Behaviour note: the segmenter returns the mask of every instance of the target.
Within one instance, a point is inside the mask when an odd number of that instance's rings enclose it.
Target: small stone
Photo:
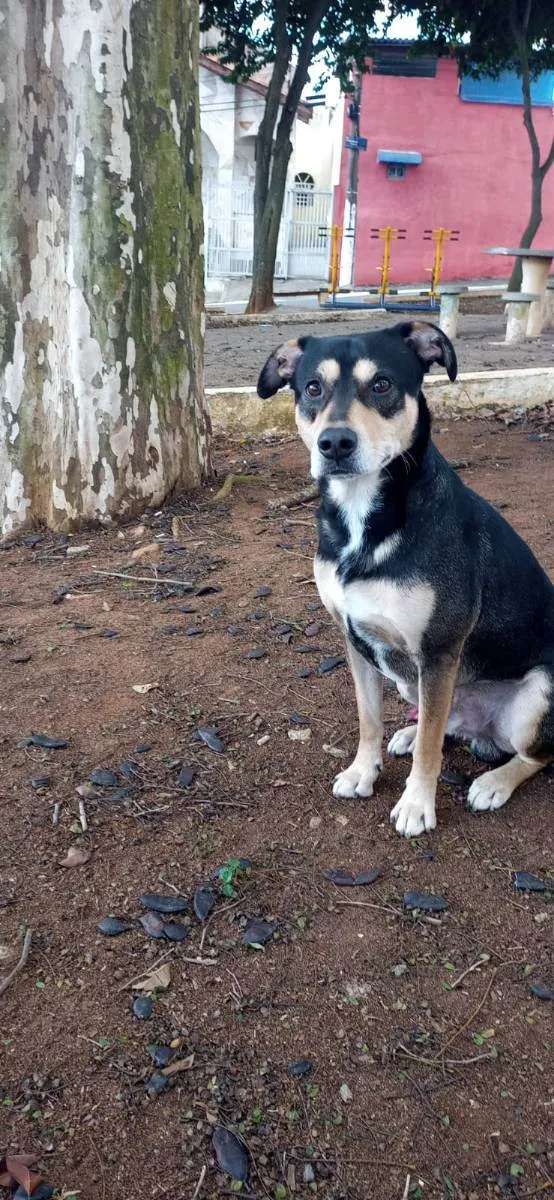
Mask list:
[[[515,889],[528,892],[537,892],[541,893],[547,890],[546,883],[541,879],[526,871],[514,871],[512,874],[512,879]]]
[[[276,636],[283,637],[293,633],[292,624],[286,622],[281,622],[273,631]]]
[[[51,778],[46,776],[38,776],[40,777],[35,777],[30,780],[31,787],[35,790],[40,790],[48,788],[51,784]]]
[[[150,893],[139,895],[139,903],[145,908],[157,912],[168,914],[178,914],[186,911],[189,906],[188,898],[177,895],[169,895]]]
[[[10,658],[10,662],[14,664],[24,664],[30,661],[32,656],[30,653],[21,652],[14,655]]]
[[[306,1058],[306,1059],[297,1060],[289,1065],[288,1070],[289,1075],[296,1077],[305,1077],[313,1071],[313,1064],[312,1060]]]
[[[111,629],[105,629],[100,635],[102,638],[111,639],[119,636],[118,631]]]
[[[267,651],[264,647],[259,647],[251,650],[246,655],[247,659],[254,660],[259,660],[265,658],[267,655]]]
[[[178,778],[178,787],[185,789],[191,786],[194,778],[194,771],[192,768],[184,766],[180,770]]]
[[[239,636],[243,634],[245,630],[241,626],[237,625],[231,625],[227,627],[227,633],[232,636]]]
[[[96,928],[105,936],[110,937],[118,936],[131,929],[131,925],[122,921],[118,918],[112,917],[106,917],[101,920]]]
[[[311,1183],[315,1181],[315,1175],[314,1170],[310,1163],[305,1163],[303,1171],[303,1181],[306,1183]]]
[[[172,624],[162,627],[162,633],[165,635],[170,635],[177,634],[180,630],[181,627]]]
[[[145,1081],[145,1088],[148,1094],[153,1095],[158,1095],[170,1086],[168,1078],[161,1072],[155,1072]]]
[[[203,885],[196,890],[193,900],[193,907],[195,914],[200,921],[205,921],[212,911],[215,905],[215,895],[213,889],[208,885]]]
[[[314,653],[321,653],[321,647],[313,644],[297,643],[299,644],[294,645],[293,649],[295,653],[303,654]]]
[[[318,636],[321,631],[322,627],[321,622],[315,621],[306,626],[304,630],[304,635],[309,638]]]
[[[248,921],[243,931],[241,937],[241,943],[248,945],[263,945],[271,938],[278,928],[277,924],[271,923],[259,918],[255,918]]]
[[[112,787],[117,786],[120,782],[117,775],[112,771],[105,769],[99,768],[93,770],[88,777],[89,781],[96,786],[105,787]]]
[[[254,594],[254,598],[262,598],[270,596],[272,593],[272,588],[266,585],[263,585],[258,588]]]
[[[312,738],[311,729],[308,727],[297,729],[290,729],[287,731],[287,735],[290,740],[302,742],[307,742]]]
[[[299,678],[306,679],[312,675],[312,671],[306,668],[302,668],[297,673]]]
[[[132,1012],[138,1019],[143,1020],[149,1019],[152,1015],[153,1009],[153,1004],[151,998],[148,996],[139,996],[134,999],[132,1006]]]
[[[350,1103],[353,1099],[353,1094],[347,1083],[343,1083],[340,1088],[339,1092],[341,1099],[344,1103]]]
[[[442,897],[426,892],[411,891],[406,893],[403,898],[404,906],[409,909],[418,909],[422,911],[439,912],[444,911],[447,907],[447,901]]]
[[[204,632],[203,628],[199,626],[190,626],[185,628],[184,632],[186,637],[192,637],[203,636]]]
[[[327,674],[345,664],[345,660],[344,656],[333,656],[322,659],[318,667],[318,674],[321,675]]]
[[[249,1167],[249,1161],[246,1149],[236,1136],[229,1129],[219,1125],[214,1131],[212,1138],[212,1143],[218,1166],[234,1180],[244,1182],[248,1179]]]
[[[360,873],[356,876],[355,881],[356,886],[366,886],[371,884],[377,880],[381,875],[381,870],[379,867],[375,867]]]
[[[78,631],[87,631],[92,630],[93,626],[87,623],[83,622],[73,622],[73,628]]]
[[[189,930],[186,926],[179,922],[170,921],[163,924],[163,931],[164,937],[168,940],[176,942],[180,942],[186,939],[189,933]]]
[[[164,923],[158,915],[154,912],[147,912],[139,918],[139,922],[146,934],[150,937],[158,940],[164,937]]]
[[[543,985],[537,983],[530,984],[530,992],[539,999],[543,1001],[554,1001],[554,991],[543,986]]]
[[[138,745],[135,749],[135,753],[143,754],[149,752],[151,748],[150,744],[145,743]]]
[[[309,829],[314,830],[320,827],[323,819],[319,816],[311,816],[309,823]]]
[[[306,606],[308,611],[313,612],[321,610],[323,606],[321,601],[317,600],[309,602]]]

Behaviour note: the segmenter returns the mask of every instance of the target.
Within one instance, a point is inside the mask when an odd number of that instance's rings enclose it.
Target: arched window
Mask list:
[[[308,172],[302,171],[295,174],[294,181],[296,196],[296,203],[300,206],[313,206],[313,197],[310,193],[314,190],[315,184],[314,177]]]

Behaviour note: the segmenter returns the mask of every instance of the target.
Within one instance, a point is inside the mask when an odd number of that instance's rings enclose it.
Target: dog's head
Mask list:
[[[410,448],[415,440],[419,417],[419,396],[424,375],[433,362],[443,365],[452,381],[458,371],[453,345],[439,328],[427,322],[408,321],[383,330],[351,336],[307,337],[286,342],[270,356],[258,378],[258,394],[266,400],[287,384],[294,390],[296,401],[296,422],[301,436],[311,455],[311,470],[314,478],[373,474]]]

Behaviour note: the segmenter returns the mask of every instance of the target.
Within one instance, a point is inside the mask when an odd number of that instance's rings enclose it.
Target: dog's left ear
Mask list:
[[[427,371],[433,362],[444,366],[451,381],[455,380],[457,373],[457,360],[454,348],[450,340],[437,325],[426,322],[415,321],[402,323],[394,328],[403,337],[415,352]]]
[[[261,398],[266,399],[272,396],[292,379],[299,361],[302,356],[307,341],[306,337],[291,340],[282,345],[269,357],[262,370],[259,377],[257,387],[258,394]]]

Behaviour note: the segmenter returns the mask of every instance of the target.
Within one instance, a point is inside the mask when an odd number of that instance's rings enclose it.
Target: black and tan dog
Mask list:
[[[333,792],[337,797],[370,796],[382,766],[382,676],[394,680],[401,695],[418,708],[417,723],[395,733],[387,749],[391,755],[414,754],[404,793],[390,814],[398,832],[410,837],[435,827],[435,795],[445,733],[472,742],[475,753],[491,763],[509,756],[509,760],[474,779],[467,801],[475,812],[501,808],[517,787],[554,759],[554,588],[525,543],[492,507],[465,486],[430,441],[430,415],[420,386],[431,363],[444,365],[452,381],[458,369],[453,345],[437,327],[423,322],[406,322],[385,330],[351,336],[301,338],[281,346],[266,362],[258,381],[258,394],[265,399],[289,383],[295,391],[297,428],[311,455],[311,470],[320,487],[319,541],[314,573],[322,601],[345,632],[359,712],[360,739],[355,761],[335,778]]]

